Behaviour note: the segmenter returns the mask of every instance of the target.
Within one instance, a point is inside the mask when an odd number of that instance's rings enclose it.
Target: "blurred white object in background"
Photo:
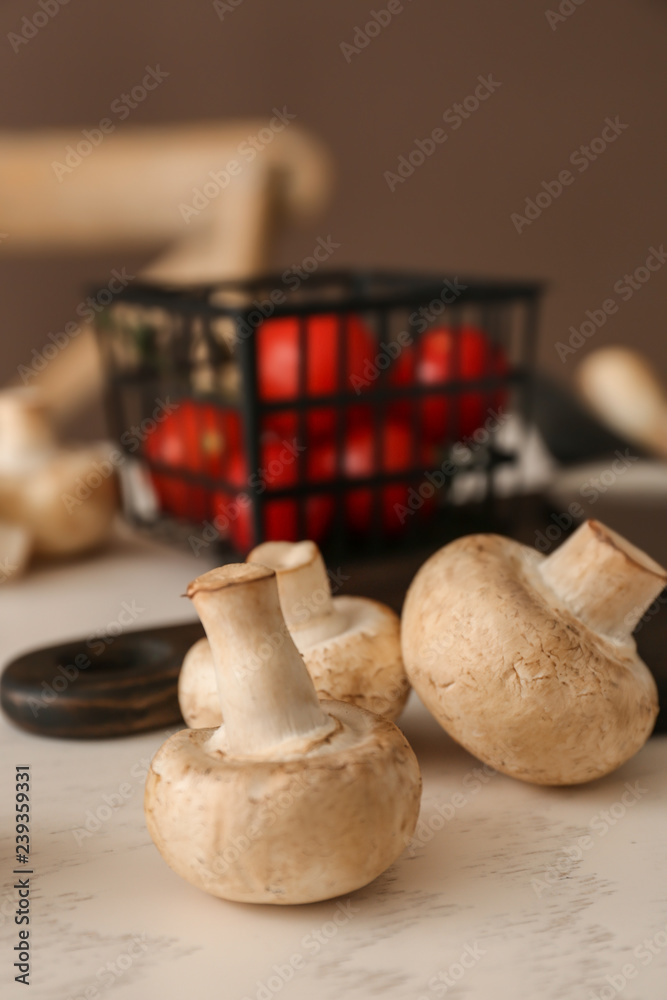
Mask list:
[[[516,456],[514,461],[497,467],[493,474],[496,494],[501,497],[540,492],[551,482],[558,466],[546,447],[538,429],[533,425],[528,424],[521,416],[515,413],[504,414],[502,425],[498,428],[494,443],[499,450]],[[465,471],[465,457],[474,462],[474,444],[468,448],[453,449],[452,460],[458,465],[457,457],[460,451],[462,462],[447,494],[448,501],[457,505],[484,499],[487,486],[487,476],[485,472],[471,468],[469,472]]]

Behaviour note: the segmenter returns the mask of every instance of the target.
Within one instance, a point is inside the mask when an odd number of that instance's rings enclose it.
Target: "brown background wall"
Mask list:
[[[283,104],[326,141],[339,164],[335,201],[315,231],[292,233],[281,249],[279,264],[296,262],[308,253],[317,234],[330,234],[342,245],[333,263],[373,263],[485,275],[545,278],[551,285],[543,316],[540,362],[566,380],[577,361],[560,362],[553,346],[612,294],[614,282],[643,263],[650,247],[667,239],[667,208],[664,195],[667,92],[665,57],[667,5],[659,0],[561,2],[574,12],[552,30],[544,11],[557,2],[473,0],[455,3],[414,0],[348,64],[340,48],[384,1],[320,3],[243,0],[221,21],[210,2],[123,0],[95,4],[72,0],[15,55],[6,36],[38,9],[37,0],[5,0],[0,16],[2,127],[97,124],[114,99],[140,81],[146,65],[158,64],[171,75],[131,116],[129,123],[267,114]],[[11,255],[11,236],[0,247],[0,380],[9,379],[45,337],[71,319],[83,285],[118,266],[142,263],[126,254],[80,259],[44,257],[20,260]],[[632,297],[577,356],[598,343],[629,341],[647,352],[667,380],[667,360],[663,347],[666,266]],[[391,193],[382,174],[441,122],[443,111],[473,91],[479,75],[492,74],[502,85],[407,182]],[[617,116],[629,127],[572,185],[529,227],[518,235],[509,217],[568,165],[570,152],[600,134],[606,116]]]

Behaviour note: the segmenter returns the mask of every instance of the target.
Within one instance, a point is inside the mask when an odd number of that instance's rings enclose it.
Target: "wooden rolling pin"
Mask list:
[[[162,126],[121,126],[83,157],[79,153],[92,145],[79,130],[0,131],[0,218],[9,237],[2,252],[90,251],[120,248],[134,251],[163,245],[160,254],[141,272],[140,279],[174,284],[205,283],[250,276],[265,268],[276,222],[310,219],[324,208],[331,186],[331,161],[320,143],[291,119],[286,109],[277,109],[272,118]],[[96,346],[90,331],[82,331],[37,378],[54,417],[65,419],[99,394],[102,376]]]

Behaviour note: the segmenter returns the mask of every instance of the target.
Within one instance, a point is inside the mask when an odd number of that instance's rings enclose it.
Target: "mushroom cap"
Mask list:
[[[184,730],[172,736],[155,755],[147,779],[145,799],[146,822],[151,836],[167,864],[184,879],[218,897],[241,902],[289,904],[315,902],[348,893],[368,884],[398,858],[415,829],[419,809],[421,779],[417,759],[402,733],[390,722],[356,707],[327,701],[321,706],[338,724],[335,732],[303,754],[286,754],[260,758],[233,756],[211,746],[212,730]]]
[[[406,702],[409,692],[409,684],[402,661],[399,618],[391,609],[380,603],[366,598],[342,596],[333,598],[336,616],[342,623],[341,632],[320,641],[311,642],[311,633],[302,636],[297,629],[290,634],[302,656],[320,698],[351,703],[392,720],[398,717]],[[222,720],[212,655],[208,641],[205,637],[196,643],[187,653],[179,676],[178,693],[180,708],[187,725],[192,728],[218,727]]]
[[[35,463],[19,473],[0,472],[0,518],[23,526],[31,533],[34,552],[48,557],[73,554],[94,548],[107,540],[118,508],[118,484],[114,466],[108,462],[110,473],[104,477],[97,471],[96,462],[106,462],[105,449],[60,450],[37,457]],[[78,490],[82,481],[87,490],[83,500],[79,498]],[[31,461],[32,455],[26,452],[26,462]],[[74,502],[68,505],[63,500],[68,497]]]
[[[401,652],[400,619],[390,608],[369,598],[340,596],[333,599],[334,606],[344,625],[343,630],[330,638],[300,648],[298,632],[294,634],[295,643],[300,650],[320,698],[336,700],[354,704],[391,720],[399,716],[408,698],[410,687],[405,671]]]
[[[656,685],[648,668],[639,658],[631,636],[623,641],[600,634],[585,624],[542,580],[538,568],[544,557],[533,549],[497,535],[473,535],[456,540],[433,555],[419,570],[407,593],[402,620],[403,655],[409,679],[424,703],[447,732],[471,753],[493,768],[525,781],[550,785],[574,784],[598,778],[614,770],[640,749],[650,735],[658,710]]]

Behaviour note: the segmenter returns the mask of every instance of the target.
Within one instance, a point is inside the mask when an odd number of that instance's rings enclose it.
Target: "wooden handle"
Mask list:
[[[224,181],[236,162],[242,171],[260,164],[281,176],[281,199],[288,217],[308,218],[320,211],[327,200],[331,184],[331,164],[320,143],[293,122],[283,123],[275,116],[267,121],[247,119],[232,124],[206,123],[185,125],[119,127],[68,172],[62,172],[56,164],[67,166],[68,146],[74,151],[68,162],[76,163],[78,145],[85,139],[81,131],[66,129],[35,132],[0,131],[0,217],[10,237],[7,249],[43,251],[48,248],[82,250],[155,246],[159,242],[187,239],[193,229],[206,228],[232,183]],[[185,221],[183,206],[191,205],[197,191],[206,185],[213,195],[207,208]]]

